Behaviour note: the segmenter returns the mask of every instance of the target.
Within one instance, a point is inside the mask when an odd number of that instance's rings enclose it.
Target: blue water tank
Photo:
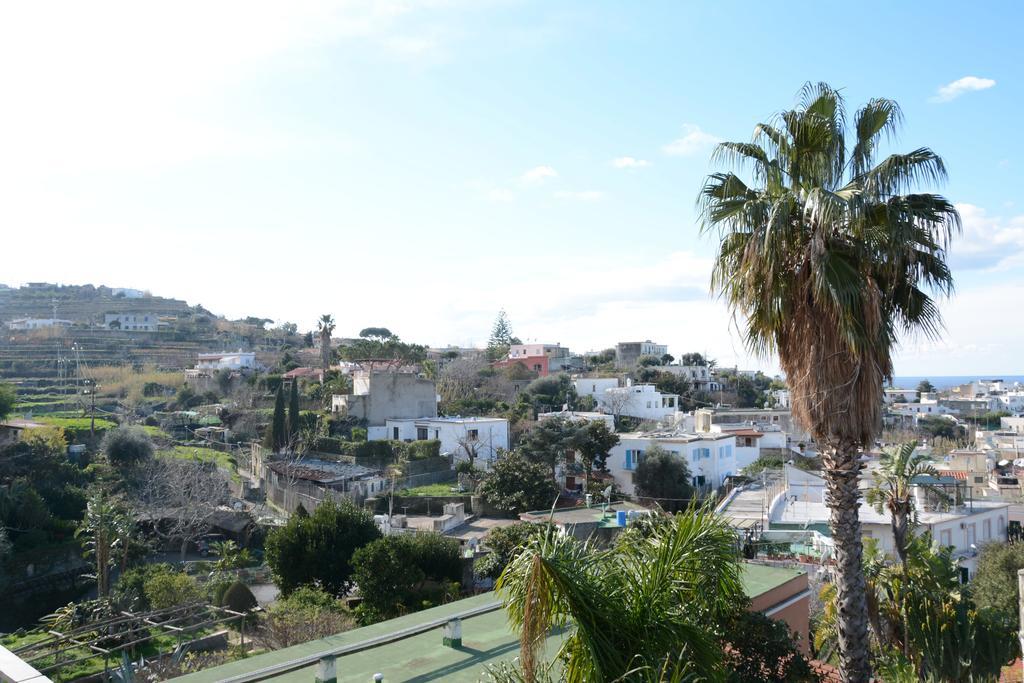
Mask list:
[[[627,511],[623,510],[616,511],[616,520],[618,525],[624,527],[627,525]]]

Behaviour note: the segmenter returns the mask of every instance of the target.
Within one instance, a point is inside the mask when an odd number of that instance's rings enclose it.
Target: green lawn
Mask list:
[[[45,424],[49,424],[71,430],[82,431],[89,430],[91,419],[88,417],[56,417],[48,415],[33,418],[32,419]],[[98,431],[117,428],[118,424],[105,418],[96,417],[95,422],[95,429]]]
[[[196,458],[204,462],[214,462],[217,466],[230,472],[233,478],[238,478],[235,470],[236,462],[233,454],[209,448],[177,445],[170,449],[162,449],[157,452],[158,456],[182,459],[192,459]]]
[[[452,488],[457,487],[457,482],[440,483],[427,485],[402,490],[397,493],[403,496],[449,496],[458,494],[452,491]]]

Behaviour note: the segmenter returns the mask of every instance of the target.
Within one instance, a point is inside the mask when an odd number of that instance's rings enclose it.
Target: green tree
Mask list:
[[[527,511],[551,508],[559,493],[558,487],[552,479],[550,471],[544,464],[533,462],[520,453],[515,451],[501,455],[479,487],[480,494],[485,501],[497,508],[515,514]]]
[[[270,532],[265,542],[265,558],[272,571],[277,585],[286,596],[300,586],[315,586],[333,595],[344,596],[351,585],[351,558],[357,549],[380,537],[380,533],[370,513],[355,506],[351,501],[345,499],[339,502],[325,501],[308,517],[292,515],[286,525]]]
[[[75,533],[76,538],[81,538],[84,556],[93,560],[98,593],[101,598],[107,596],[110,590],[110,569],[117,565],[120,557],[122,570],[126,563],[129,544],[134,531],[134,523],[122,507],[102,494],[96,493],[88,502],[85,514]]]
[[[606,471],[606,460],[612,448],[619,444],[620,440],[617,434],[609,430],[604,421],[584,421],[578,423],[574,434],[570,440],[570,444],[577,454],[579,463],[583,466],[585,477],[585,490],[589,490],[590,480],[592,474],[595,469],[602,472]]]
[[[936,391],[935,387],[928,379],[924,379],[917,385],[917,391],[920,393],[931,393]]]
[[[300,435],[301,425],[301,420],[298,387],[298,379],[296,378],[291,381],[288,412],[288,435],[289,443],[293,445],[297,444]]]
[[[970,584],[971,595],[979,608],[996,610],[1009,615],[1016,614],[1019,604],[1018,571],[1024,568],[1024,543],[989,543],[982,545],[978,559],[976,573]]]
[[[182,572],[160,572],[147,579],[144,585],[144,592],[147,600],[152,609],[159,610],[175,607],[203,600],[206,596],[194,577]]]
[[[353,578],[359,589],[362,602],[359,608],[364,622],[370,623],[394,617],[438,604],[454,592],[452,585],[461,579],[461,568],[458,541],[435,534],[401,534],[383,537],[358,549],[352,558]]]
[[[267,431],[264,438],[264,446],[276,452],[280,452],[289,446],[289,442],[287,428],[284,393],[283,395],[283,386],[279,383],[276,393],[272,420],[268,427]]]
[[[12,385],[8,383],[0,383],[0,420],[4,419],[12,412],[16,402],[16,393]]]
[[[819,681],[807,660],[801,655],[785,622],[772,619],[759,612],[748,609],[749,604],[741,604],[724,619],[720,627],[720,642],[726,654],[727,683],[749,683],[804,682]]]
[[[656,444],[644,452],[634,472],[634,485],[639,496],[654,499],[664,507],[671,509],[682,507],[692,496],[691,476],[686,460],[678,454],[669,452],[660,445]]]
[[[596,550],[568,535],[538,536],[510,562],[497,582],[497,589],[513,626],[520,631],[520,664],[524,681],[535,681],[543,666],[538,653],[555,625],[567,624],[569,628],[556,655],[563,664],[567,681],[632,680],[633,673],[645,667],[664,672],[661,680],[680,680],[680,675],[718,681],[724,671],[722,650],[710,625],[717,622],[744,598],[733,530],[707,506],[672,518],[670,523],[654,526],[649,537],[632,535],[606,550]]]
[[[331,359],[331,337],[335,328],[335,322],[333,318],[330,314],[323,314],[318,321],[317,327],[320,349],[321,364],[324,374],[329,370]]]
[[[488,552],[474,561],[474,572],[481,577],[497,579],[505,568],[523,549],[530,540],[536,536],[546,533],[552,533],[555,527],[549,524],[540,524],[528,522],[520,522],[506,526],[494,528],[488,533],[483,542],[484,547]]]
[[[961,222],[953,204],[937,194],[907,194],[920,181],[938,182],[946,176],[943,161],[928,148],[890,156],[875,164],[879,141],[895,132],[901,121],[900,107],[892,100],[872,99],[855,114],[849,144],[847,139],[845,105],[840,93],[826,84],[804,86],[798,107],[781,113],[773,124],[757,124],[753,142],[721,142],[714,158],[752,169],[752,185],[731,171],[710,174],[700,194],[704,231],[718,230],[722,237],[711,284],[747,322],[745,335],[749,350],[766,356],[775,352],[791,385],[794,416],[821,445],[836,556],[840,627],[840,667],[845,680],[860,683],[870,679],[867,610],[859,517],[859,448],[871,446],[880,428],[882,388],[893,372],[892,355],[898,334],[918,331],[934,339],[942,328],[937,307],[927,291],[949,294],[954,283],[945,259],[946,248]]]
[[[101,449],[111,464],[121,467],[136,465],[152,458],[154,451],[153,443],[149,436],[141,427],[133,426],[122,426],[106,432],[101,445]]]
[[[505,310],[501,310],[498,315],[494,323],[487,347],[486,352],[488,360],[494,361],[507,357],[509,349],[511,345],[520,343],[520,340],[513,335],[511,325]]]
[[[663,365],[662,359],[658,356],[652,355],[640,355],[637,360],[637,365],[640,367],[646,367],[659,366]]]
[[[917,442],[912,441],[893,448],[885,449],[880,458],[879,467],[875,473],[873,486],[866,495],[866,500],[881,514],[888,513],[890,520],[896,551],[901,563],[906,564],[909,538],[917,524],[913,488],[918,477],[934,477],[938,474],[929,457],[924,453],[916,452]],[[937,492],[936,487],[925,487]]]
[[[568,450],[573,450],[578,428],[578,424],[559,416],[542,420],[526,434],[519,449],[520,453],[533,462],[546,466],[550,472],[550,478],[554,481],[558,465],[564,461]]]

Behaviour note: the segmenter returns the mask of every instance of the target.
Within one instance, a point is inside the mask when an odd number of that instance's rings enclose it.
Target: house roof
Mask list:
[[[434,680],[474,683],[486,677],[486,668],[502,661],[511,662],[519,653],[519,637],[510,626],[506,612],[502,608],[462,620],[462,648],[443,647],[441,628],[435,629],[341,657],[337,661],[339,680],[370,681],[375,673],[383,673],[385,681]],[[287,648],[250,657],[174,679],[181,683],[213,683],[261,669],[422,626],[437,620],[487,606],[498,600],[494,593],[490,592]],[[743,588],[752,600],[802,574],[797,570],[744,563],[742,574]],[[315,667],[311,667],[269,678],[275,681],[305,683],[314,679]],[[547,638],[546,649],[549,654],[554,654],[567,631],[556,628]]]
[[[292,477],[305,480],[326,483],[347,479],[360,478],[377,474],[377,471],[360,465],[327,461],[315,459],[305,459],[299,462],[279,461],[268,463],[267,468],[282,476]]]

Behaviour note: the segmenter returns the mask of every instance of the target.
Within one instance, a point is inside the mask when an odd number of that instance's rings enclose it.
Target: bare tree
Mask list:
[[[226,477],[215,465],[194,460],[185,460],[166,458],[155,458],[143,466],[132,493],[132,503],[140,519],[151,521],[154,534],[166,540],[177,540],[181,542],[181,560],[185,559],[189,544],[204,535],[210,529],[210,521],[217,509],[231,501]]]

